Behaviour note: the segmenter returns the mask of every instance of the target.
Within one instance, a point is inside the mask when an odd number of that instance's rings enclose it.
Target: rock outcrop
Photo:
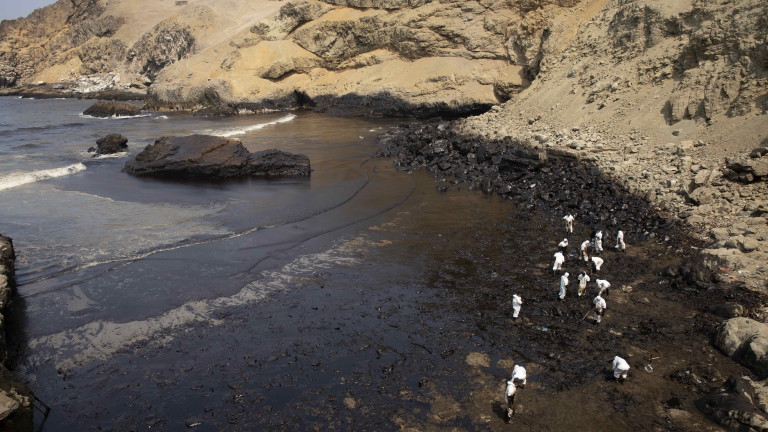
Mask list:
[[[7,353],[5,339],[5,314],[14,294],[15,254],[12,239],[0,235],[0,430],[7,431],[33,431],[32,419],[33,403],[31,391],[22,383],[15,379],[12,373],[6,369]]]
[[[97,101],[83,112],[83,114],[95,117],[100,117],[104,118],[109,117],[134,116],[141,114],[141,108],[128,102],[112,101]]]
[[[748,318],[741,317],[727,320],[719,327],[714,339],[714,345],[724,353],[748,367],[761,379],[768,378],[768,325]]]
[[[768,431],[768,381],[754,381],[747,377],[741,377],[731,376],[723,387],[714,391],[695,402],[698,408],[716,422],[732,430],[743,431]]]
[[[89,148],[87,152],[95,152],[97,155],[112,154],[126,151],[128,139],[120,134],[110,134],[96,141],[97,146]]]
[[[287,153],[274,149],[251,153],[245,148],[239,140],[205,135],[193,135],[184,137],[163,137],[148,146],[132,160],[127,162],[122,171],[136,175],[156,175],[185,177],[226,178],[246,176],[272,177],[283,176],[310,176],[310,161],[306,156]]]

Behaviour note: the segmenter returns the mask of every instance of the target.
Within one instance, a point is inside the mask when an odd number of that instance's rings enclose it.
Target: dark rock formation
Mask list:
[[[699,409],[715,421],[733,430],[746,431],[768,431],[768,415],[763,408],[768,389],[765,381],[753,381],[747,377],[734,377],[729,378],[723,387],[700,399],[696,404]]]
[[[110,134],[96,141],[98,146],[89,148],[87,152],[94,152],[97,154],[111,154],[127,151],[127,138],[119,134]]]
[[[12,239],[0,235],[0,431],[33,431],[32,414],[32,395],[29,389],[23,384],[15,379],[11,373],[4,366],[7,359],[4,322],[3,314],[5,313],[14,291],[15,255]]]
[[[85,110],[82,114],[103,118],[115,116],[135,116],[141,114],[141,109],[135,105],[126,102],[108,101],[98,101]]]
[[[153,144],[148,146],[131,161],[127,162],[122,171],[136,175],[154,175],[223,178],[246,176],[310,176],[310,161],[306,156],[292,154],[276,150],[266,150],[254,153],[250,153],[239,140],[205,135],[193,135],[182,137],[162,137]]]

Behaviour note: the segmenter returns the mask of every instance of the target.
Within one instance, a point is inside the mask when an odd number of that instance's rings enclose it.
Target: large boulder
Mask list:
[[[94,152],[99,155],[119,153],[127,151],[127,138],[119,134],[110,134],[96,141],[97,146],[89,148],[87,152]]]
[[[732,376],[726,382],[723,387],[712,392],[697,401],[696,406],[704,413],[716,422],[733,430],[744,431],[768,431],[768,386],[766,381],[753,381],[749,378]]]
[[[221,178],[245,176],[310,176],[310,162],[307,156],[288,153],[273,149],[250,153],[239,140],[207,135],[192,135],[180,137],[162,137],[147,147],[132,160],[127,162],[122,171],[136,175],[157,175],[195,177],[210,177]]]
[[[724,353],[752,370],[756,375],[762,379],[768,378],[768,325],[759,322],[745,317],[738,317],[723,322],[716,333],[713,344]]]
[[[141,114],[141,109],[137,106],[128,102],[114,101],[97,101],[83,112],[83,114],[95,117],[107,118],[108,117],[135,116]]]

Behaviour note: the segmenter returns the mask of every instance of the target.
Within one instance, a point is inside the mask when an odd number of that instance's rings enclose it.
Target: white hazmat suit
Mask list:
[[[512,296],[513,318],[518,318],[521,309],[522,301],[521,297],[519,295],[515,294]]]
[[[597,279],[596,278],[596,283],[599,291],[598,294],[600,297],[605,291],[607,295],[607,292],[611,285],[607,280]]]
[[[573,215],[569,214],[563,217],[563,218],[566,222],[566,231],[572,233],[573,231],[573,222],[575,218]]]
[[[589,258],[588,251],[590,245],[590,241],[589,240],[585,240],[580,246],[580,251],[581,255],[585,262],[588,262]]]
[[[624,234],[622,230],[619,230],[617,234],[616,241],[616,249],[622,251],[624,251],[626,247],[624,240]]]
[[[506,413],[508,418],[510,418],[515,414],[514,407],[514,403],[516,391],[516,387],[512,379],[508,380],[504,395],[505,395],[505,400],[507,407]]]
[[[512,381],[523,388],[527,383],[527,373],[524,367],[516,364],[513,369],[512,376]]]
[[[561,276],[560,281],[560,287],[559,296],[560,300],[564,300],[566,293],[566,288],[569,282],[568,278],[569,274],[569,273],[566,272]]]
[[[622,380],[627,378],[628,371],[630,368],[629,364],[622,358],[618,356],[615,356],[612,363],[613,370],[613,374],[615,379],[622,379]]]
[[[578,275],[579,284],[578,291],[578,296],[581,297],[585,292],[587,287],[587,283],[592,279],[585,273],[583,272]]]
[[[596,256],[590,257],[595,269],[595,271],[599,271],[604,262],[605,261],[601,258]]]
[[[593,302],[595,306],[594,315],[595,323],[600,323],[602,314],[604,313],[605,309],[607,309],[607,305],[604,299],[599,295],[594,298]]]
[[[565,259],[565,258],[562,252],[558,251],[558,252],[554,254],[555,262],[554,260],[553,271],[558,271],[562,269],[562,264],[564,263]]]

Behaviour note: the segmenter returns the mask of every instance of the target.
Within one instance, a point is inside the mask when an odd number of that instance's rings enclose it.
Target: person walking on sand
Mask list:
[[[568,214],[562,218],[566,221],[566,232],[573,233],[573,222],[575,218],[572,214]]]
[[[624,233],[622,229],[619,229],[617,233],[616,240],[616,250],[618,250],[624,252],[626,247],[624,240]]]
[[[585,240],[580,246],[580,255],[584,262],[588,262],[589,260],[589,253],[588,253],[590,245],[590,240]]]
[[[580,297],[584,295],[587,287],[587,284],[591,279],[587,273],[585,272],[581,272],[578,276],[579,283],[578,290],[578,297]]]
[[[620,382],[623,382],[627,377],[630,367],[626,360],[618,356],[615,356],[612,362],[613,374],[615,379]]]
[[[607,296],[609,293],[609,289],[612,285],[606,280],[600,279],[596,279],[596,283],[598,288],[598,295],[601,296],[604,294]]]
[[[601,316],[604,315],[607,305],[604,299],[598,294],[593,300],[594,308],[594,324],[596,325],[601,322]]]
[[[513,316],[514,319],[517,319],[519,315],[521,308],[522,304],[522,300],[520,296],[516,293],[517,294],[513,294],[512,298]]]
[[[569,274],[570,273],[566,272],[561,276],[560,281],[560,285],[559,298],[561,301],[565,299],[566,293],[566,288],[569,282],[568,278]]]
[[[567,249],[569,243],[567,238],[564,238],[558,245],[559,250],[563,253],[565,259],[568,255]]]
[[[553,273],[555,273],[562,270],[562,264],[563,264],[565,260],[564,256],[562,252],[559,251],[554,254],[555,261],[554,262],[553,269]]]
[[[596,273],[600,271],[601,266],[603,265],[604,261],[601,257],[594,256],[590,258],[592,263],[593,268]]]

